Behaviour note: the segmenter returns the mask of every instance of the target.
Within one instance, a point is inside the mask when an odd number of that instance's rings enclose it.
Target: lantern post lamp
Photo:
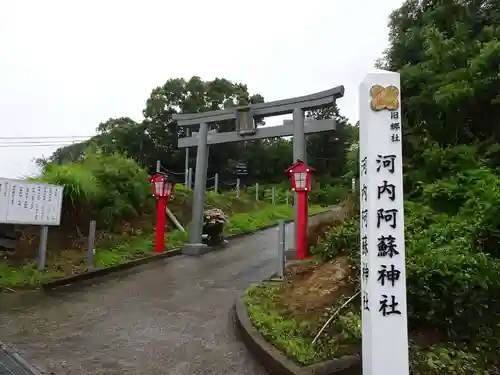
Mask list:
[[[308,210],[308,194],[312,189],[312,174],[316,171],[314,169],[298,158],[297,161],[284,171],[292,178],[292,191],[297,193],[297,212],[296,245],[297,243],[296,256],[296,260],[302,260],[306,258],[307,250],[307,232]]]
[[[169,176],[160,174],[155,174],[148,180],[152,184],[153,196],[157,198],[157,211],[156,232],[154,253],[156,254],[163,253],[165,248],[166,215],[167,203],[173,192],[175,183],[174,179]]]

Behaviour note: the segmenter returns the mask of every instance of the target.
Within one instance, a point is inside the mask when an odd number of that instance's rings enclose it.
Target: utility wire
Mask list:
[[[10,136],[8,137],[0,137],[0,140],[27,140],[38,139],[42,140],[49,139],[74,139],[87,138],[91,138],[94,136]]]
[[[61,147],[68,146],[79,143],[87,139],[77,139],[69,137],[59,137],[55,136],[54,139],[50,139],[51,137],[44,138],[40,137],[0,137],[0,148],[8,148],[31,147],[50,147],[59,146]]]
[[[14,144],[0,143],[0,148],[9,148],[30,147],[41,147],[68,146],[72,145],[77,143],[38,143],[32,144],[26,143]]]
[[[53,147],[57,146],[64,147],[83,142],[93,137],[94,136],[7,136],[5,137],[0,137],[0,148],[10,148],[33,147]]]
[[[78,141],[69,141],[71,140],[65,141],[58,141],[56,140],[48,142],[49,141],[35,141],[37,140],[31,141],[22,141],[8,142],[4,142],[0,140],[0,145],[4,145],[31,144],[64,144],[70,142],[74,143]]]

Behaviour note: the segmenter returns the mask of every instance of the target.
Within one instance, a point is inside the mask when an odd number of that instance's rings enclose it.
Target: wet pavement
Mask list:
[[[4,349],[0,347],[0,375],[32,375],[32,373],[28,371],[22,366],[18,362],[12,355],[11,353]]]
[[[0,297],[0,339],[12,346],[29,362],[47,374],[90,374],[94,375],[135,374],[147,375],[240,374],[262,375],[267,374],[252,358],[235,335],[230,312],[237,294],[243,292],[249,285],[273,274],[276,269],[276,255],[277,229],[272,228],[247,237],[232,240],[225,249],[198,257],[181,256],[139,267],[129,271],[46,294],[37,292]],[[287,243],[291,243],[292,227],[287,224]]]

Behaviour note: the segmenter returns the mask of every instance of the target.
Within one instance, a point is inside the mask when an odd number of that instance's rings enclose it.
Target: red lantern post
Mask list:
[[[164,252],[165,247],[164,243],[166,227],[166,215],[167,203],[173,192],[175,183],[173,179],[168,176],[158,174],[154,174],[148,181],[152,184],[153,192],[153,196],[157,198],[157,214],[156,229],[155,248],[154,250],[155,254],[162,253]]]
[[[308,200],[307,196],[308,192],[312,190],[312,174],[315,170],[304,162],[298,159],[292,166],[285,170],[285,173],[288,173],[292,180],[292,191],[297,193],[297,204],[298,212],[296,233],[297,239],[296,259],[301,260],[305,259],[307,254],[307,232],[308,210]]]

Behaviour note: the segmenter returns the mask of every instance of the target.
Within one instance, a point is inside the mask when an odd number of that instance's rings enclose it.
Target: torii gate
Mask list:
[[[199,132],[178,140],[178,148],[197,146],[197,152],[191,226],[189,234],[189,243],[185,253],[192,254],[204,254],[206,246],[202,244],[202,231],[208,160],[208,145],[244,141],[274,137],[293,136],[293,160],[306,160],[305,134],[327,131],[336,129],[335,119],[323,120],[311,120],[305,121],[304,116],[305,111],[323,108],[335,104],[336,100],[344,96],[344,86],[338,86],[331,89],[304,96],[263,103],[252,104],[247,106],[199,113],[183,114],[173,114],[172,120],[176,121],[178,126],[190,127],[199,125]],[[281,126],[263,127],[257,128],[255,118],[261,118],[281,115],[293,113],[293,120],[285,120]],[[208,131],[209,124],[236,119],[236,131],[232,132],[214,133]],[[297,224],[297,207],[295,203],[295,229]]]

